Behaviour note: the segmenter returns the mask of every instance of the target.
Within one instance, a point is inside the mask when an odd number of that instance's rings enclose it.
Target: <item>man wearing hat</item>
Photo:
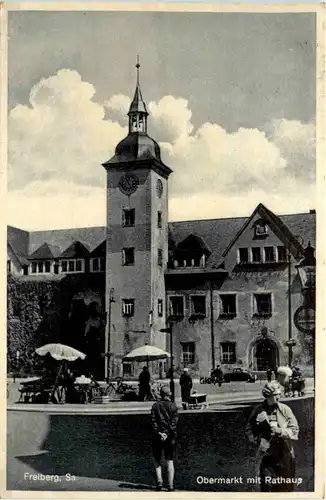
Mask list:
[[[151,417],[153,436],[152,447],[154,462],[156,477],[156,490],[161,491],[163,486],[162,469],[161,461],[163,453],[167,464],[168,478],[168,491],[173,491],[174,489],[173,482],[174,484],[174,455],[176,439],[176,433],[178,418],[178,410],[175,403],[171,402],[171,393],[168,386],[162,386],[160,392],[161,400],[154,403],[151,410]]]
[[[295,475],[295,459],[292,441],[298,439],[299,427],[296,419],[290,407],[278,401],[280,400],[282,390],[280,384],[276,381],[272,381],[264,386],[262,393],[264,398],[263,403],[257,406],[252,413],[249,419],[246,431],[247,436],[251,443],[257,445],[258,449],[258,454],[260,482],[261,491],[266,492],[290,492],[294,490],[294,486],[296,482]]]
[[[184,404],[188,402],[190,397],[192,386],[192,378],[187,367],[183,368],[183,372],[180,377],[179,382],[181,389],[181,395],[182,401]]]

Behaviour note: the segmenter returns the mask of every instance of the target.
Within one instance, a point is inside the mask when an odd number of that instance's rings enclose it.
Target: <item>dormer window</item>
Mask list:
[[[258,238],[267,236],[268,232],[268,226],[266,222],[262,219],[258,219],[260,220],[257,220],[254,226],[254,232],[255,238]]]

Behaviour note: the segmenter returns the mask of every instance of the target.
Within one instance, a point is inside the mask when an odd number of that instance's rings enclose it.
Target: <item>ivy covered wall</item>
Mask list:
[[[40,357],[34,353],[36,348],[51,342],[60,342],[77,348],[88,354],[88,360],[95,365],[97,371],[102,369],[103,360],[105,319],[104,294],[105,286],[104,277],[100,274],[77,274],[59,278],[45,279],[33,279],[25,277],[15,277],[10,275],[8,279],[7,308],[7,368],[9,372],[17,368],[16,354],[19,350],[19,367],[21,372],[28,373],[34,373],[40,366]]]

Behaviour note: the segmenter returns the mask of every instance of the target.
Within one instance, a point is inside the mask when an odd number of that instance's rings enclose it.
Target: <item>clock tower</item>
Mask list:
[[[107,244],[106,267],[106,309],[107,313],[106,342],[107,352],[111,353],[107,368],[108,375],[117,376],[122,374],[123,357],[130,351],[147,343],[166,350],[166,336],[159,330],[165,327],[166,313],[164,275],[168,259],[168,178],[172,170],[162,162],[159,145],[147,133],[147,124],[148,112],[141,92],[139,80],[139,62],[137,61],[137,78],[135,94],[128,113],[129,123],[129,133],[116,147],[114,156],[103,165],[107,172]]]

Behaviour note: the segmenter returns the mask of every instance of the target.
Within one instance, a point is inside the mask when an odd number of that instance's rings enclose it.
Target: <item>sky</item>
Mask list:
[[[113,156],[115,146],[127,133],[126,115],[136,82],[136,54],[140,56],[140,77],[142,93],[149,110],[149,134],[159,142],[163,161],[173,169],[169,182],[169,220],[181,220],[249,216],[260,201],[277,214],[303,212],[316,207],[315,177],[315,120],[316,96],[315,14],[285,14],[152,12],[25,12],[9,12],[8,29],[9,119],[8,214],[8,223],[27,230],[98,226],[106,224],[106,173],[101,164]]]

